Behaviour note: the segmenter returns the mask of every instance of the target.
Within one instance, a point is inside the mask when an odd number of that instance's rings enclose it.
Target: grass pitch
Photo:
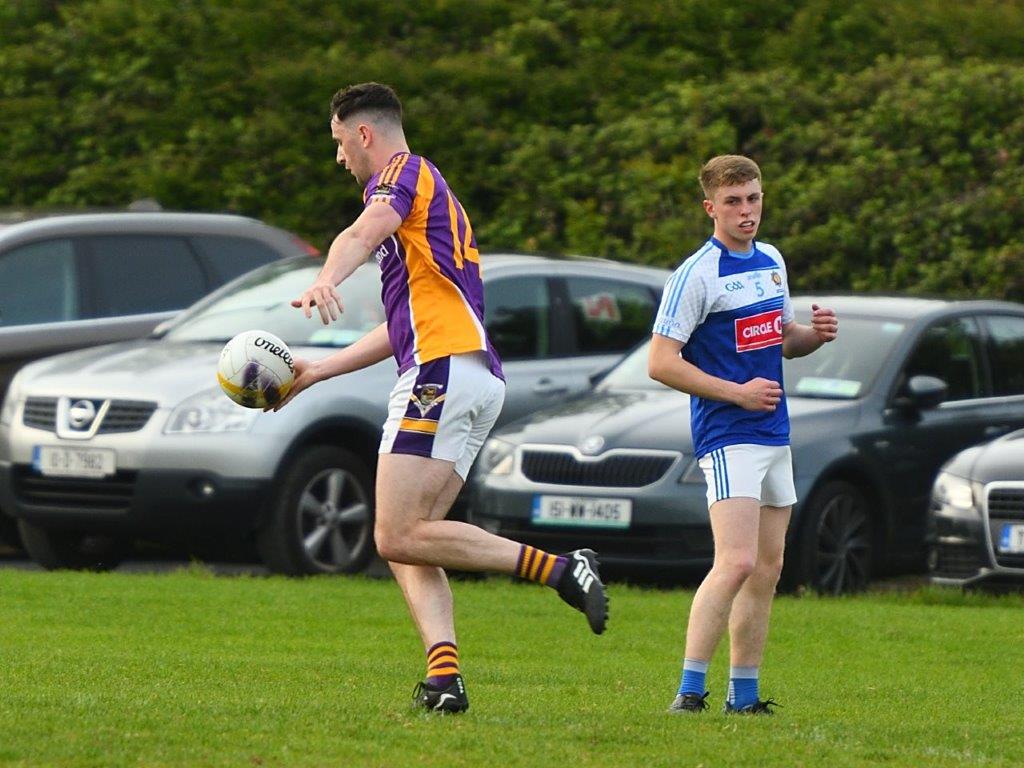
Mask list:
[[[685,616],[693,592],[648,590],[612,585],[610,630],[601,638],[590,635],[584,618],[564,605],[550,589],[498,579],[455,583],[461,658],[472,706],[464,716],[442,717],[410,711],[412,686],[423,675],[424,657],[396,585],[388,579],[215,577],[197,568],[164,575],[0,572],[0,764],[20,766],[554,766],[911,766],[1020,765],[1024,756],[1024,731],[1020,726],[1024,637],[1024,599],[934,591],[829,599],[781,597],[776,602],[761,690],[785,705],[774,718],[727,717],[720,712],[729,666],[723,651],[709,671],[712,709],[698,717],[665,714],[678,682]]]

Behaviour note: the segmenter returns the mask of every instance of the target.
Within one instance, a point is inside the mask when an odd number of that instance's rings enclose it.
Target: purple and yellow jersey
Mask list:
[[[381,244],[374,255],[382,271],[382,297],[387,319],[389,336],[400,374],[412,367],[446,356],[475,351],[487,353],[491,372],[503,379],[500,360],[484,329],[484,297],[479,254],[468,216],[436,167],[426,158],[404,152],[394,155],[384,169],[370,179],[364,190],[364,205],[382,202],[391,206],[403,219],[395,234]]]

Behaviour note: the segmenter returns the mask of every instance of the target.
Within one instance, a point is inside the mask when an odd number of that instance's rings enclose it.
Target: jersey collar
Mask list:
[[[713,235],[710,239],[714,245],[733,258],[744,259],[750,258],[757,251],[756,240],[751,242],[751,250],[746,253],[738,253],[732,251],[714,236]]]

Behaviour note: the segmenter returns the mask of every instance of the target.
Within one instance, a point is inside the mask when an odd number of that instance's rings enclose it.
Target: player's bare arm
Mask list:
[[[394,234],[402,224],[402,218],[388,203],[371,203],[351,225],[337,235],[330,247],[324,266],[312,286],[298,299],[292,301],[292,305],[302,309],[307,318],[312,318],[312,306],[316,306],[322,321],[326,325],[339,317],[343,310],[342,300],[335,287],[355,271],[384,240]]]
[[[321,381],[369,367],[391,356],[393,351],[387,332],[387,323],[382,323],[357,341],[322,360],[310,361],[298,358],[294,360],[295,372],[295,380],[287,395],[273,407],[274,412],[280,410],[302,391]]]
[[[812,353],[824,344],[833,341],[838,335],[838,322],[834,310],[813,304],[811,325],[804,325],[793,322],[783,325],[783,355],[787,358],[801,357]]]
[[[778,382],[763,378],[756,378],[742,384],[733,382],[710,375],[682,358],[679,354],[685,344],[674,339],[655,333],[652,337],[649,355],[649,373],[650,377],[679,391],[700,397],[734,404],[746,410],[770,412],[775,410],[782,398],[782,388]]]

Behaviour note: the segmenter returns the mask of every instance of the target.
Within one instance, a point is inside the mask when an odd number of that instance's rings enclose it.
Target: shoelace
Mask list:
[[[766,700],[759,700],[752,706],[751,711],[753,713],[758,713],[765,712],[772,715],[772,711],[771,707],[777,707],[782,708],[782,705],[770,698]]]
[[[701,711],[709,709],[709,705],[706,700],[711,692],[707,690],[703,695],[693,694],[686,694],[683,698],[690,697],[699,697],[699,702],[693,702],[697,705],[699,705]],[[693,701],[693,699],[691,698],[688,700]]]

